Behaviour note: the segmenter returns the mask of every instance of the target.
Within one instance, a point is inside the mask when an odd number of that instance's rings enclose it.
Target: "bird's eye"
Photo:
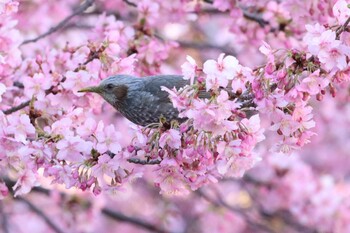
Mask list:
[[[106,88],[109,90],[113,89],[114,85],[112,84],[108,84],[107,83]]]

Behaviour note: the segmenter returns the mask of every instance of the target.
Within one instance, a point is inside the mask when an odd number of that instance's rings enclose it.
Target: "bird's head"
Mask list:
[[[118,104],[126,98],[127,98],[129,93],[133,91],[138,89],[142,80],[142,79],[133,76],[127,75],[116,75],[105,79],[101,81],[101,83],[97,86],[93,86],[81,89],[79,92],[92,92],[96,93],[100,95],[109,103],[114,107],[118,107]]]

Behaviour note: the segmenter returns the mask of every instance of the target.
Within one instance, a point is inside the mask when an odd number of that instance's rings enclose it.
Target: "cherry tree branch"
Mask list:
[[[295,229],[297,232],[310,233],[316,233],[317,231],[306,226],[300,223],[292,216],[290,212],[284,211],[276,211],[272,213],[269,213],[264,210],[259,202],[255,202],[257,206],[255,207],[259,210],[258,211],[263,217],[271,219],[278,218],[279,218],[286,224],[290,227]],[[266,186],[271,187],[272,184],[269,181],[268,183],[260,181],[251,175],[247,174],[246,173],[242,180],[233,179],[237,182],[237,181],[244,185],[241,186],[247,186],[247,184],[249,184],[255,188],[257,187]],[[259,200],[259,197],[252,192],[248,187],[245,187],[245,189],[254,200]]]
[[[110,218],[118,221],[127,222],[131,224],[135,225],[153,232],[160,233],[168,233],[168,231],[166,231],[157,227],[154,225],[139,219],[130,217],[125,215],[118,212],[116,212],[106,208],[104,208],[103,210],[102,208],[102,213]]]
[[[350,22],[350,16],[346,21],[336,32],[336,39],[337,39],[339,40],[341,33],[345,31]]]
[[[101,209],[101,213],[106,216],[114,220],[128,223],[137,227],[141,228],[157,233],[172,233],[160,228],[153,224],[139,218],[128,216],[117,211],[105,207]],[[38,207],[34,205],[26,199],[19,197],[14,198],[27,204],[31,210],[36,213],[41,217],[49,224],[54,224],[49,227],[55,227],[55,225]],[[51,190],[43,188],[39,186],[37,187],[33,187],[32,191],[50,196]],[[9,178],[5,177],[1,179],[5,182],[5,183],[9,190],[12,190],[12,188],[16,183]],[[52,229],[57,233],[65,233],[57,227]],[[69,197],[69,195],[64,193],[59,193],[63,197]]]
[[[178,45],[184,48],[191,48],[201,50],[206,49],[210,49],[222,51],[223,53],[228,54],[235,55],[236,53],[233,48],[227,45],[222,46],[208,43],[198,43],[191,41],[182,41],[178,40],[174,42],[180,44]]]
[[[245,7],[240,7],[243,13],[244,18],[248,19],[249,20],[257,22],[261,27],[265,27],[264,26],[269,24],[269,22],[265,20],[259,15],[255,13],[250,12],[247,10],[243,8]],[[212,5],[214,3],[213,0],[203,0],[203,2],[207,3]]]
[[[82,64],[79,64],[74,70],[74,72],[78,72],[81,68],[89,63],[95,59],[99,58],[100,54],[100,53],[104,51],[106,47],[102,47],[95,51],[90,51],[90,55],[89,53],[87,60]],[[3,111],[4,114],[7,115],[11,114],[26,107],[30,105],[31,99],[20,104],[19,105]],[[54,85],[52,87],[45,91],[46,96],[47,95],[53,92]],[[16,86],[23,89],[24,88],[23,84],[19,82],[15,82],[14,85],[15,86]],[[66,79],[66,77],[65,77],[59,82],[64,82]]]
[[[123,2],[130,6],[137,7],[137,4],[128,0],[123,0]]]
[[[85,2],[76,9],[74,10],[72,14],[68,16],[56,25],[57,26],[52,27],[46,32],[34,38],[26,40],[23,41],[20,46],[23,45],[30,43],[36,42],[41,39],[46,37],[55,32],[63,28],[70,20],[76,16],[81,14],[82,13],[91,6],[94,2],[94,0],[85,0]]]
[[[248,225],[257,229],[258,230],[266,232],[274,232],[274,230],[267,226],[263,224],[253,221],[249,215],[243,210],[239,208],[234,207],[228,204],[223,200],[221,198],[215,199],[206,194],[205,192],[200,189],[196,191],[196,194],[203,198],[213,205],[213,206],[220,207],[224,208],[234,213],[239,215],[243,218],[244,218]]]
[[[148,160],[144,160],[137,158],[130,158],[126,160],[128,161],[128,162],[136,164],[147,165],[153,165],[160,164],[161,162],[161,160],[155,159]]]
[[[8,218],[8,217],[4,210],[4,205],[3,201],[0,201],[0,206],[1,226],[3,232],[5,233],[9,233]]]
[[[46,223],[54,232],[59,233],[64,233],[64,231],[59,228],[46,214],[35,205],[31,202],[24,198],[20,197],[17,197],[14,199],[22,202],[26,204],[29,208],[46,222]]]
[[[30,100],[29,100],[27,101],[26,101],[18,105],[7,110],[5,110],[2,112],[6,115],[8,115],[20,110],[28,106],[29,106],[30,102]]]

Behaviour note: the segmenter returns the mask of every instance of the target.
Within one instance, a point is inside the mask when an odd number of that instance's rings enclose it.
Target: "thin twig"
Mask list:
[[[146,229],[152,232],[161,233],[166,233],[169,231],[156,227],[156,225],[148,223],[142,220],[132,217],[130,217],[118,212],[110,210],[111,209],[104,208],[103,210],[102,208],[102,213],[107,216],[115,220],[125,222],[131,223],[133,225],[138,226],[142,228]]]
[[[4,205],[3,201],[0,201],[0,206],[1,222],[1,227],[3,232],[5,233],[9,233],[8,217],[5,211],[4,210]]]
[[[137,7],[137,4],[128,0],[123,0],[123,2],[124,2],[128,5],[133,7]]]
[[[200,189],[195,192],[195,193],[203,198],[213,205],[217,207],[222,207],[232,212],[241,216],[247,222],[249,226],[256,228],[258,230],[266,232],[275,232],[271,228],[263,224],[256,222],[254,222],[248,214],[243,210],[239,208],[234,207],[228,204],[221,198],[219,198],[216,200],[212,198]]]
[[[30,102],[30,100],[26,101],[17,106],[11,108],[7,110],[5,110],[2,112],[6,115],[12,114],[13,113],[26,107],[29,106]]]
[[[128,162],[136,164],[147,165],[153,165],[160,164],[161,162],[161,160],[156,159],[146,160],[142,160],[138,158],[130,158],[126,160],[128,161]]]
[[[280,218],[287,225],[291,228],[295,229],[297,231],[295,232],[311,233],[315,233],[318,231],[300,223],[289,211],[285,210],[278,210],[274,212],[266,212],[260,203],[257,201],[256,204],[256,208],[262,217],[269,219]],[[253,176],[246,173],[242,180],[235,180],[236,182],[238,181],[244,186],[251,184],[250,185],[258,189],[263,186],[266,186],[270,188],[274,186],[273,185],[272,182],[261,181]],[[247,187],[245,187],[245,189],[254,200],[260,200],[259,199],[259,197]]]
[[[234,54],[236,54],[235,50],[231,47],[226,45],[227,46],[223,46],[207,43],[197,43],[190,41],[174,41],[177,43],[182,47],[185,48],[192,48],[200,50],[207,49],[212,49],[221,51],[226,54],[236,55]]]
[[[257,22],[261,27],[265,27],[264,26],[269,24],[269,22],[265,20],[260,16],[255,13],[252,13],[246,10],[242,9],[243,13],[243,15],[246,19]]]
[[[336,35],[336,39],[339,40],[341,33],[346,29],[350,22],[350,16],[343,25],[337,30]]]
[[[46,32],[32,39],[24,40],[21,44],[20,46],[23,45],[30,43],[36,42],[41,39],[61,29],[73,18],[78,15],[82,13],[93,4],[94,0],[86,0],[85,2],[76,9],[74,10],[72,14],[68,16],[56,25],[57,26],[52,27]]]
[[[128,216],[121,213],[117,211],[112,210],[108,208],[103,208],[101,211],[102,214],[111,218],[111,219],[119,221],[128,223],[137,227],[145,229],[153,232],[160,233],[170,233],[170,232],[160,228],[153,224],[139,218]],[[40,217],[44,217],[46,215],[45,214],[41,212],[41,210],[39,209],[27,200],[23,198],[19,197],[16,197],[17,200],[24,202],[35,212],[40,216],[40,212],[44,215]],[[32,191],[35,192],[43,194],[47,196],[50,196],[51,192],[51,190],[45,188],[39,187],[33,187]],[[2,179],[10,190],[15,183],[15,182],[6,177],[2,178]],[[69,195],[64,193],[59,193],[63,197],[69,197]],[[58,229],[59,231],[54,230],[56,231],[54,232],[63,232]],[[32,208],[35,207],[35,209]],[[36,211],[39,210],[39,212]]]
[[[32,203],[26,199],[25,199],[21,197],[17,197],[14,199],[23,202],[28,205],[29,208],[46,222],[49,227],[50,225],[50,227],[54,232],[59,233],[63,233],[65,232],[61,230],[46,214],[36,206]]]
[[[3,111],[4,114],[7,115],[11,114],[26,107],[30,105],[31,99],[20,104],[19,105]],[[99,57],[98,53],[92,53],[90,57],[90,54],[88,58],[82,65],[86,65],[95,59]],[[46,90],[45,93],[47,95],[53,92],[54,85],[52,87]],[[20,88],[21,88],[23,84],[22,84],[19,82],[18,81],[15,85]],[[81,65],[79,65],[74,71],[74,72],[78,72],[81,67]],[[66,80],[65,76],[60,82],[64,82]],[[23,87],[24,89],[24,86]]]
[[[265,20],[259,15],[255,13],[252,13],[247,10],[243,7],[240,7],[243,13],[244,18],[248,19],[249,20],[257,22],[261,27],[265,27],[264,26],[269,24],[269,22]],[[214,2],[211,0],[204,0],[202,1],[209,4],[213,4]]]

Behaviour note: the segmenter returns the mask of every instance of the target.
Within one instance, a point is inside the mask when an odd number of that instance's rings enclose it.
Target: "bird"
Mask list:
[[[81,92],[90,92],[99,94],[100,96],[130,121],[141,126],[151,126],[160,123],[160,119],[163,118],[168,124],[174,120],[178,121],[180,123],[184,122],[187,119],[179,117],[179,112],[173,105],[169,97],[169,93],[161,89],[162,85],[170,90],[174,88],[178,89],[190,84],[189,80],[185,80],[182,75],[157,75],[141,78],[130,75],[120,75],[111,76],[101,81],[99,85],[84,88],[78,91]]]

